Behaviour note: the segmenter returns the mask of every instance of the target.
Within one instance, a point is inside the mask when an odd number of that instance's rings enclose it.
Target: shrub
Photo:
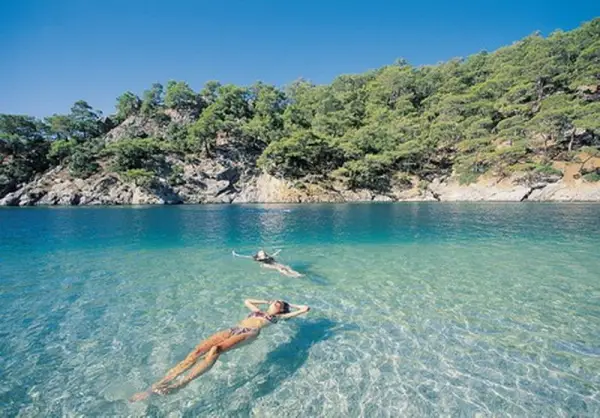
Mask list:
[[[96,160],[96,156],[91,150],[81,147],[74,151],[70,158],[69,165],[70,172],[73,176],[81,178],[86,178],[97,172],[100,167]]]
[[[348,171],[348,185],[352,188],[367,188],[375,190],[384,191],[389,190],[390,186],[391,177],[390,173],[392,165],[391,159],[386,155],[367,155],[364,159],[351,161],[347,162],[344,166]]]
[[[534,171],[539,174],[551,176],[561,176],[562,178],[563,172],[560,170],[555,168],[550,164],[540,164],[535,167]]]
[[[327,138],[320,137],[310,132],[296,132],[289,137],[279,141],[272,142],[264,151],[259,160],[259,165],[272,174],[279,174],[285,177],[296,178],[302,177],[311,174],[323,174],[339,167],[339,161],[340,159],[339,150],[335,149]]]
[[[403,188],[407,188],[408,189],[413,187],[412,178],[409,174],[405,173],[397,173],[394,175],[394,179],[397,184]]]
[[[508,166],[506,169],[507,172],[510,173],[527,172],[532,171],[538,166],[534,163],[531,163],[527,162],[525,163],[518,163]]]
[[[600,180],[600,168],[597,168],[597,169],[589,171],[583,172],[583,179],[588,182],[599,182]]]
[[[583,176],[584,180],[588,182],[599,182],[600,180],[600,173],[596,172],[592,173],[589,173]]]
[[[298,181],[294,183],[293,187],[297,189],[304,190],[308,189],[307,188],[305,184],[305,183]]]
[[[429,185],[429,182],[426,180],[420,180],[418,184],[418,188],[423,191],[427,189]]]
[[[124,172],[123,175],[125,179],[141,187],[151,187],[154,183],[156,179],[155,175],[152,171],[144,169],[129,169]]]
[[[477,182],[478,179],[482,173],[474,171],[466,171],[459,174],[458,179],[460,185],[469,185],[469,184]]]
[[[123,172],[134,169],[142,169],[154,171],[164,160],[164,152],[161,143],[153,138],[138,138],[134,139],[128,139],[119,141],[110,145],[106,150],[107,154],[115,156],[115,170]]]
[[[64,139],[60,140],[56,140],[51,143],[50,149],[48,153],[48,157],[53,163],[58,164],[62,163],[66,159],[71,156],[74,151],[75,143],[69,140]]]
[[[184,184],[185,182],[183,178],[183,174],[184,170],[183,169],[180,165],[172,164],[170,168],[171,171],[168,178],[168,181],[170,184],[175,186]]]

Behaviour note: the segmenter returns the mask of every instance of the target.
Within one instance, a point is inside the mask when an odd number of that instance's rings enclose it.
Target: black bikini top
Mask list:
[[[251,312],[248,316],[248,318],[261,318],[265,319],[274,324],[278,322],[278,318],[276,316],[270,315],[264,312],[260,311],[254,311],[256,312]]]

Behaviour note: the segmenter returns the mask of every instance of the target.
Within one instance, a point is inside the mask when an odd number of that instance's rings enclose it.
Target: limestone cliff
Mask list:
[[[256,203],[358,202],[363,201],[587,201],[600,201],[600,183],[589,183],[573,174],[569,164],[562,164],[566,174],[561,178],[526,179],[517,175],[510,178],[483,177],[473,184],[461,185],[455,177],[439,177],[428,183],[414,178],[409,185],[396,186],[384,193],[364,189],[350,190],[340,183],[311,181],[295,182],[280,179],[233,161],[209,159],[188,161],[172,158],[170,163],[181,166],[182,176],[176,184],[170,184],[166,178],[159,178],[153,184],[145,186],[139,185],[114,172],[102,172],[85,179],[73,178],[66,168],[59,166],[20,187],[0,200],[0,205],[11,206],[56,205],[128,205],[153,204]],[[600,165],[600,161],[592,160],[589,164]]]

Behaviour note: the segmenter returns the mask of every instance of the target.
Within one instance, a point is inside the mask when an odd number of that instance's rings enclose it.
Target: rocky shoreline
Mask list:
[[[340,183],[312,181],[294,182],[277,178],[237,163],[228,162],[224,164],[208,158],[191,163],[172,159],[173,164],[181,166],[181,180],[175,185],[160,177],[150,186],[142,186],[128,180],[114,172],[101,172],[86,179],[72,178],[67,169],[59,166],[23,185],[0,199],[1,206],[111,205],[264,203],[311,203],[328,202],[333,203],[379,201],[429,201],[452,202],[500,201],[510,202],[531,201],[549,201],[554,202],[575,201],[600,202],[600,182],[589,183],[581,179],[569,177],[544,179],[538,182],[517,177],[499,179],[491,177],[481,178],[475,183],[462,186],[455,177],[437,178],[430,182],[423,182],[415,179],[408,185],[395,186],[384,193],[365,189],[349,190]]]

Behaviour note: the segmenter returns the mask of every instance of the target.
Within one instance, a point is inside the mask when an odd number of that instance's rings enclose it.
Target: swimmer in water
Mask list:
[[[159,381],[153,385],[147,391],[138,393],[130,398],[131,402],[141,401],[152,395],[167,395],[185,387],[192,381],[211,369],[221,354],[253,342],[260,334],[261,329],[282,320],[289,319],[306,313],[311,309],[304,305],[293,305],[281,300],[270,301],[246,299],[244,304],[252,312],[234,327],[218,332],[202,342],[181,362],[173,368]],[[269,305],[263,312],[258,305]],[[188,368],[190,370],[187,376],[180,378]],[[202,361],[197,363],[201,357],[205,357]]]
[[[235,251],[232,252],[234,256],[252,259],[257,262],[261,263],[262,267],[268,268],[279,271],[280,273],[289,277],[302,277],[302,274],[294,270],[290,267],[286,265],[276,262],[274,257],[279,254],[281,250],[276,251],[273,255],[268,255],[265,251],[261,249],[253,256],[246,256],[235,253]]]

